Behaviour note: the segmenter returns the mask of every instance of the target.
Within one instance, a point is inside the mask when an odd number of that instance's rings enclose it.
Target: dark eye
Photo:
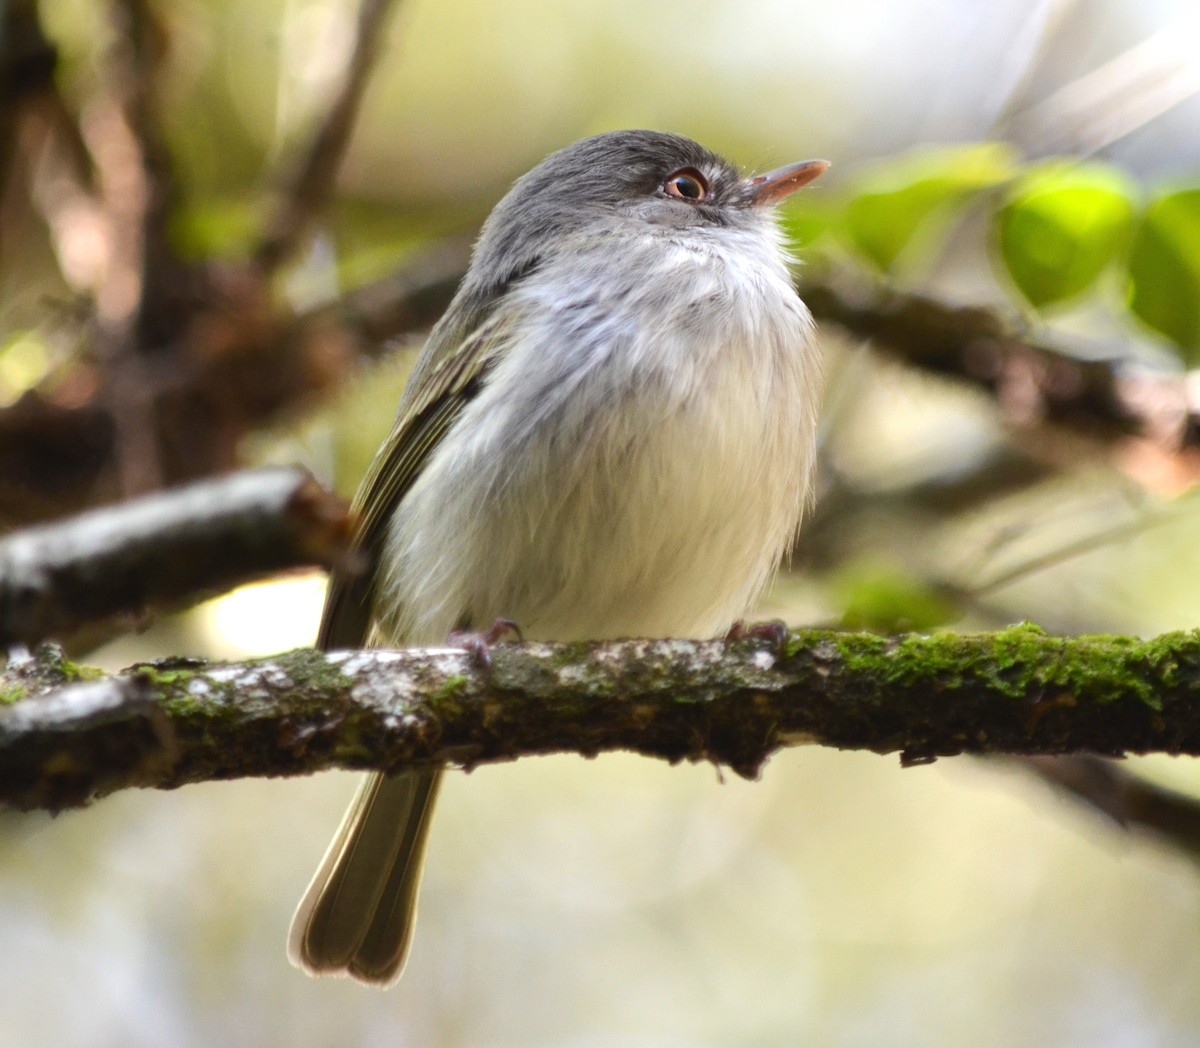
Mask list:
[[[700,172],[692,168],[687,168],[675,172],[668,177],[663,185],[664,192],[670,197],[691,203],[697,203],[705,200],[708,195],[709,189],[707,181]]]

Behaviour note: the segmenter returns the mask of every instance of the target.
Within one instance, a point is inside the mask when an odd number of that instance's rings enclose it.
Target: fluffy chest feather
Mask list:
[[[704,636],[719,632],[751,607],[791,541],[809,491],[819,373],[811,320],[793,291],[777,245],[769,237],[722,230],[728,238],[652,238],[626,243],[620,267],[602,245],[557,259],[513,291],[494,318],[507,346],[480,393],[464,411],[392,518],[377,606],[381,632],[391,641],[436,642],[463,623],[484,628],[501,615],[516,620],[531,638],[594,639],[616,636]]]

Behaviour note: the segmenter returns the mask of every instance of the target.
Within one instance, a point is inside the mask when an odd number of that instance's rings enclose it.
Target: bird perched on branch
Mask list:
[[[334,573],[317,642],[325,649],[438,644],[454,631],[486,631],[497,621],[513,620],[528,638],[564,641],[640,637],[709,637],[725,632],[752,607],[790,546],[809,497],[815,454],[820,365],[811,316],[794,291],[774,206],[827,169],[824,161],[809,161],[748,177],[687,137],[648,131],[622,131],[591,137],[553,154],[515,183],[484,224],[465,280],[431,335],[403,396],[397,418],[356,496],[357,542],[370,567],[364,574]],[[425,843],[441,771],[423,768],[367,777],[294,918],[288,953],[295,964],[312,974],[335,973],[386,986],[400,976],[411,941]]]

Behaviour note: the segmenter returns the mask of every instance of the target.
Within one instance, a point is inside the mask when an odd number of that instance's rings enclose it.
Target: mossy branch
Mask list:
[[[886,637],[825,631],[793,632],[782,652],[761,641],[637,641],[588,645],[499,645],[491,669],[481,669],[460,649],[331,653],[302,650],[255,662],[223,664],[177,659],[139,665],[111,678],[73,666],[49,646],[0,675],[0,803],[23,808],[65,808],[128,786],[167,788],[207,780],[304,774],[330,768],[391,770],[417,763],[451,762],[469,766],[537,754],[629,750],[670,760],[713,761],[753,777],[776,749],[805,742],[899,754],[909,765],[952,754],[1200,753],[1200,633],[1175,633],[1145,642],[1119,637],[1054,637],[1022,625],[996,634]]]

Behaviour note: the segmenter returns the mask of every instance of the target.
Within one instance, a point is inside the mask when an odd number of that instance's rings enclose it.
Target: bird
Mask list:
[[[316,644],[322,649],[434,645],[466,630],[477,637],[497,623],[514,622],[527,640],[570,641],[644,637],[708,638],[724,634],[750,611],[789,552],[812,493],[822,366],[812,317],[794,287],[776,206],[825,171],[829,163],[815,159],[751,175],[686,136],[658,131],[625,129],[585,138],[552,154],[515,182],[483,224],[462,284],[432,331],[402,396],[394,423],[353,500],[355,545],[367,569],[333,571]],[[409,954],[426,842],[442,769],[421,767],[366,777],[293,917],[289,959],[307,973],[345,975],[382,987],[397,981]]]

